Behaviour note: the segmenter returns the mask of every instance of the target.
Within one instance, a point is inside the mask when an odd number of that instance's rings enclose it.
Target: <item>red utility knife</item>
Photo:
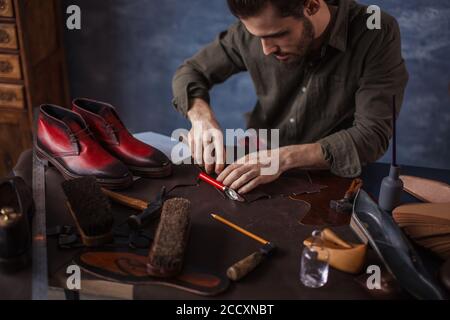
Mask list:
[[[200,173],[198,177],[200,179],[204,181],[218,189],[224,192],[227,197],[232,200],[241,202],[245,202],[245,199],[234,190],[224,185],[223,184],[204,173]]]

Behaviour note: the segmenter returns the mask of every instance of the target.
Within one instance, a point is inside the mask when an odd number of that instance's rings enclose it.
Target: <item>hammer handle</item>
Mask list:
[[[227,270],[227,274],[228,278],[234,281],[238,281],[244,277],[258,266],[265,259],[265,255],[259,251],[258,251],[245,258],[236,263]]]
[[[346,192],[344,198],[347,199],[353,199],[356,195],[359,190],[363,185],[363,181],[360,179],[358,178],[353,180],[349,188]]]
[[[142,200],[134,198],[115,192],[102,188],[102,192],[106,195],[112,200],[118,203],[128,207],[136,210],[141,211],[145,210],[148,206],[148,203]]]

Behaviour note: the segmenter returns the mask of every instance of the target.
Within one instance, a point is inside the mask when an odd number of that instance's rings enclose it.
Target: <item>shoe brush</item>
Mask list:
[[[173,198],[165,201],[162,210],[160,221],[156,231],[154,240],[149,252],[147,263],[147,271],[149,275],[159,277],[171,277],[175,276],[181,272],[183,265],[183,261],[188,239],[190,227],[190,201],[183,198]]]
[[[113,242],[113,237],[112,230],[114,221],[109,200],[106,195],[102,192],[94,177],[84,177],[77,179],[63,182],[62,186],[67,199],[67,204],[69,211],[73,218],[82,240],[83,244],[88,247],[96,247]]]

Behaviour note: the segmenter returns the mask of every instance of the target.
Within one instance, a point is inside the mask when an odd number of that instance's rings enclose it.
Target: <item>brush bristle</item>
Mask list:
[[[80,227],[87,236],[91,237],[100,236],[111,232],[114,221],[109,200],[101,190],[94,177],[84,177],[77,179],[63,182],[62,185],[64,192]]]
[[[164,202],[159,225],[157,230],[153,244],[150,250],[148,261],[148,270],[150,274],[157,276],[172,276],[181,271],[185,249],[187,244],[190,222],[190,201],[183,198],[174,198]]]

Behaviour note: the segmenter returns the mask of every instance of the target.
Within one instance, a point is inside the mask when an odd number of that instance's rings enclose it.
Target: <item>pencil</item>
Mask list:
[[[211,214],[212,218],[228,226],[245,235],[265,245],[266,244],[270,242],[266,240],[242,228],[229,221],[224,218],[220,216],[215,214]]]

